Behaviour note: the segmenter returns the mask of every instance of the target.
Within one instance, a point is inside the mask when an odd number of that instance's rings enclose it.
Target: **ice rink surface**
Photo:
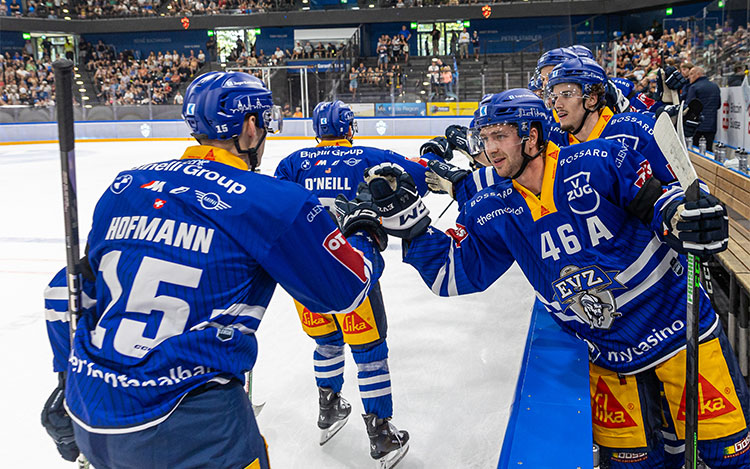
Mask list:
[[[388,340],[394,403],[394,425],[411,433],[411,450],[398,467],[402,469],[491,468],[496,466],[515,389],[534,293],[516,265],[484,293],[455,298],[440,298],[432,294],[413,268],[401,262],[401,243],[392,237],[385,255],[386,267],[381,283],[389,321]],[[0,354],[3,358],[0,392],[0,459],[3,467],[48,468],[74,466],[62,460],[40,423],[40,410],[56,383],[44,320],[42,293],[50,278],[66,263],[58,146],[54,144],[0,146],[0,291],[4,306],[0,326]],[[259,355],[254,374],[254,401],[267,403],[257,422],[268,443],[273,469],[301,468],[326,469],[374,467],[362,418],[362,405],[358,395],[355,365],[347,351],[344,393],[354,408],[348,424],[326,446],[318,446],[317,395],[312,366],[313,341],[303,333],[289,294],[278,287],[258,333]],[[95,202],[118,172],[144,163],[178,158],[190,141],[161,142],[79,143],[76,148],[81,250],[85,243]],[[280,159],[294,150],[315,144],[313,140],[269,140],[261,166],[264,174],[271,174]],[[444,230],[453,225],[457,212],[454,204],[438,222],[434,221],[451,199],[434,194],[425,198],[435,225]],[[422,140],[377,140],[358,139],[357,144],[387,148],[406,155],[415,156]]]

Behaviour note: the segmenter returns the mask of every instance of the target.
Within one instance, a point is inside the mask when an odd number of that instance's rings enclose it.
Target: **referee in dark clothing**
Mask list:
[[[694,144],[697,144],[701,136],[705,137],[706,141],[706,149],[713,152],[713,143],[717,129],[717,114],[721,105],[720,88],[706,77],[703,67],[696,66],[691,68],[688,77],[690,83],[685,100],[686,103],[690,103],[694,99],[698,99],[703,105],[703,109],[701,113],[702,122],[699,124],[693,137]]]

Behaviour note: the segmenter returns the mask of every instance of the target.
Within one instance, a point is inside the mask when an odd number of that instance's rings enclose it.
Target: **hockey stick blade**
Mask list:
[[[654,137],[658,146],[662,152],[683,189],[687,192],[688,188],[695,183],[698,178],[687,151],[681,142],[673,125],[670,118],[666,113],[662,113],[657,120],[654,129]]]
[[[257,405],[256,404],[252,404],[253,412],[254,412],[254,416],[259,416],[259,415],[263,409],[266,403],[264,402]]]

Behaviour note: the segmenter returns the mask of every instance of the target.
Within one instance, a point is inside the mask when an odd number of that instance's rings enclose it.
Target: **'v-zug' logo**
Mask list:
[[[616,272],[606,272],[596,265],[582,268],[570,265],[563,268],[560,273],[560,278],[552,283],[555,299],[561,303],[567,304],[566,310],[570,309],[582,320],[593,329],[609,329],[615,318],[622,316],[617,310],[615,299],[610,289],[626,288],[614,279]]]
[[[590,185],[590,173],[582,171],[570,176],[563,181],[569,206],[574,214],[583,215],[593,213],[599,208],[600,202],[599,194]]]
[[[227,209],[232,207],[230,205],[222,201],[219,196],[215,193],[205,193],[197,190],[195,191],[197,199],[202,207],[207,210],[222,210]]]

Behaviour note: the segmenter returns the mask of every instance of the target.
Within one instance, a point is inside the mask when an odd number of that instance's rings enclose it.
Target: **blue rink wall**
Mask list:
[[[94,139],[169,139],[190,138],[189,128],[183,121],[171,120],[153,120],[151,121],[83,121],[75,123],[75,136],[77,140]],[[469,125],[471,117],[357,117],[359,137],[417,137],[429,138],[439,135],[443,135],[446,127],[452,124]],[[44,123],[0,124],[0,143],[24,143],[57,141],[57,126],[55,122],[42,122]],[[310,119],[285,119],[283,131],[279,136],[283,138],[290,137],[315,137]]]
[[[585,343],[575,339],[562,331],[537,301],[533,311],[514,398],[497,468],[525,467],[538,468],[592,468],[592,453],[591,412],[589,394],[587,349]],[[77,122],[75,126],[76,139],[80,141],[186,139],[190,139],[188,127],[181,121],[119,121]],[[358,118],[359,136],[387,138],[430,138],[444,133],[444,128],[451,124],[469,125],[469,117],[373,118]],[[50,142],[57,140],[57,125],[52,123],[0,124],[0,144]],[[309,119],[289,119],[284,121],[283,138],[312,138],[314,133]]]

